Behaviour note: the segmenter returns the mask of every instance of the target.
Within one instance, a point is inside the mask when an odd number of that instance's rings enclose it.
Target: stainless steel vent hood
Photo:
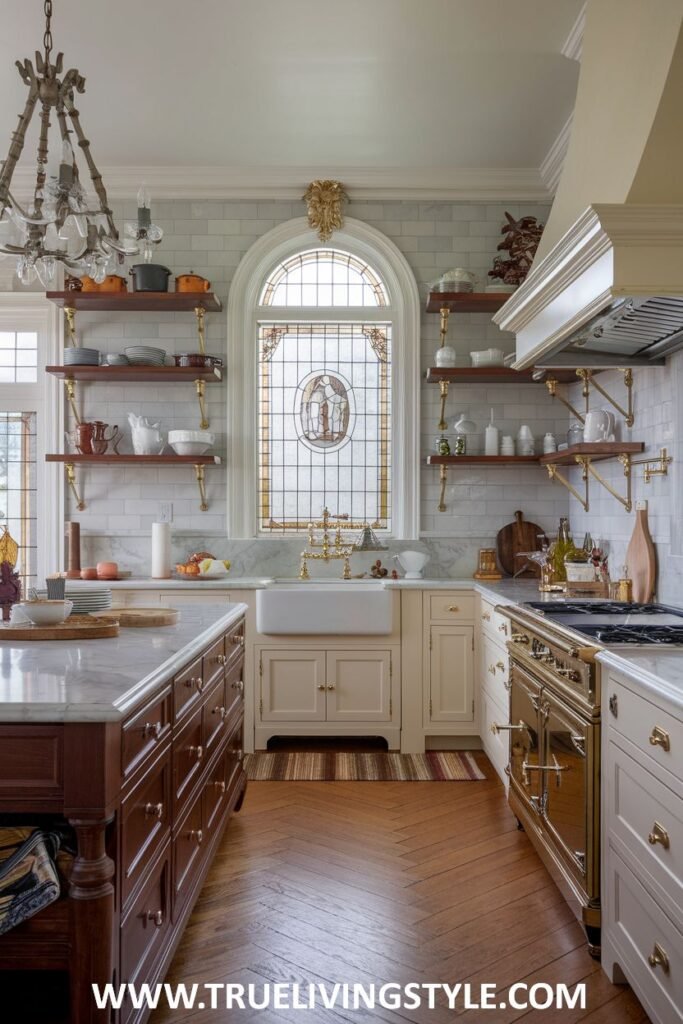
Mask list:
[[[575,366],[585,367],[642,365],[663,361],[665,356],[683,345],[683,147],[683,133],[680,128],[680,98],[683,94],[683,6],[679,0],[655,0],[655,10],[635,0],[591,0],[587,13],[580,77],[569,148],[553,208],[530,275],[493,318],[501,328],[517,334],[517,368]]]

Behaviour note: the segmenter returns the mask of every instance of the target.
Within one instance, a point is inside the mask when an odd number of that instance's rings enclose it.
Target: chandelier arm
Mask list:
[[[29,91],[24,110],[19,116],[17,128],[12,135],[9,151],[0,171],[0,205],[4,211],[8,203],[10,185],[16,165],[22,154],[27,129],[31,121],[39,95],[38,85],[31,63],[27,60],[23,66],[17,61],[21,76],[29,86]]]
[[[42,217],[42,210],[46,177],[45,169],[48,161],[48,135],[50,124],[50,104],[44,101],[41,108],[39,137],[37,153],[37,170],[34,194],[34,216],[38,218]]]
[[[79,112],[74,105],[73,94],[71,90],[67,90],[64,95],[64,103],[79,144],[87,164],[95,191],[100,201],[101,213],[106,216],[109,232],[112,237],[118,238],[118,234],[108,202],[108,198],[102,177],[94,161],[90,151],[90,142],[85,136],[81,125]]]

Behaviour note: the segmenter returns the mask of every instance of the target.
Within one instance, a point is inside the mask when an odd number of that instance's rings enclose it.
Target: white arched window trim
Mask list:
[[[374,315],[393,322],[392,347],[392,535],[397,538],[416,539],[419,531],[419,353],[420,305],[416,281],[407,261],[395,244],[380,231],[358,220],[346,218],[343,230],[336,231],[331,241],[322,244],[303,217],[283,223],[260,238],[246,253],[237,269],[230,288],[227,316],[228,371],[227,420],[228,490],[228,535],[233,538],[254,538],[257,534],[257,468],[258,464],[257,385],[258,364],[257,321],[293,314],[290,308],[257,305],[265,279],[277,264],[302,250],[337,248],[351,252],[368,262],[383,279],[389,295],[389,307],[363,308],[363,319],[367,321]],[[333,313],[341,319],[353,312],[336,306]]]

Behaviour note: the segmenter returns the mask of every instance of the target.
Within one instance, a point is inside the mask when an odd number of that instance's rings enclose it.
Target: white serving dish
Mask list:
[[[61,623],[70,615],[74,604],[69,600],[39,600],[37,601],[28,601],[20,604],[16,607],[32,624],[39,626],[49,626]]]
[[[199,430],[171,430],[168,434],[167,443],[178,455],[203,455],[215,444],[215,436],[212,432]]]

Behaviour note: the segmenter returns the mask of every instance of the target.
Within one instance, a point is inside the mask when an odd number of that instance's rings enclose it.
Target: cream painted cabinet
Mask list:
[[[426,691],[428,702],[426,709],[426,724],[454,722],[472,722],[474,718],[473,626],[431,625],[429,632],[429,676]]]
[[[260,655],[260,716],[263,721],[274,722],[311,721],[326,721],[326,656],[324,651],[288,650],[263,650]]]
[[[357,651],[327,651],[327,721],[360,722],[390,721],[393,711],[392,686],[392,659],[390,651],[378,650]]]

